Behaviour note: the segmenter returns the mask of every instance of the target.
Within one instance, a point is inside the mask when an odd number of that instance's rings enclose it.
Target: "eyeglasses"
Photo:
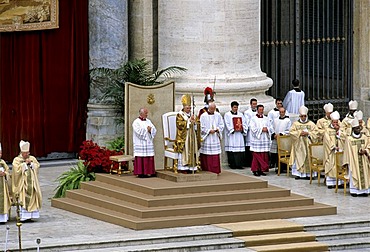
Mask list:
[[[283,103],[282,102],[278,102],[277,104],[282,105]]]

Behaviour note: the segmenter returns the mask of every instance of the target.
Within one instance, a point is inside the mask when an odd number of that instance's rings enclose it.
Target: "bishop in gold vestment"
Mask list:
[[[2,154],[1,143],[0,146],[0,222],[3,223],[7,222],[9,217],[8,215],[11,205],[11,201],[9,193],[8,182],[10,178],[9,173],[9,168],[5,161],[1,158]]]
[[[369,139],[366,135],[361,133],[361,128],[357,118],[354,118],[351,123],[352,129],[351,135],[347,136],[344,147],[343,165],[347,165],[349,170],[350,188],[350,192],[352,196],[363,196],[367,197],[369,193],[369,183],[370,179],[369,174],[370,174],[369,151],[370,153]]]
[[[293,123],[290,132],[291,137],[292,141],[292,148],[289,162],[292,167],[292,175],[297,177],[295,179],[309,179],[310,175],[309,162],[308,158],[309,152],[309,146],[312,142],[316,141],[317,135],[317,128],[315,124],[307,118],[308,112],[308,107],[302,106],[299,110],[299,120]]]
[[[324,134],[326,130],[329,126],[331,124],[331,120],[330,115],[333,111],[333,105],[330,103],[326,104],[325,104],[323,108],[325,112],[325,116],[317,121],[316,125],[318,129],[318,141],[322,142],[323,140]]]
[[[41,209],[42,201],[42,196],[40,188],[38,176],[40,165],[36,158],[30,155],[29,149],[31,144],[22,140],[20,144],[21,153],[16,157],[14,159],[12,165],[13,165],[12,176],[12,185],[13,197],[19,194],[19,201],[22,205],[20,215],[21,221],[24,221],[36,218],[39,218],[39,209]]]
[[[346,136],[345,132],[340,129],[339,123],[340,115],[338,111],[334,111],[336,112],[331,113],[330,118],[331,116],[331,122],[329,126],[325,131],[323,140],[324,154],[324,160],[323,160],[325,172],[326,180],[326,185],[331,189],[335,187],[336,183],[336,152],[343,150],[344,143]],[[343,180],[338,182],[339,185],[343,184]]]

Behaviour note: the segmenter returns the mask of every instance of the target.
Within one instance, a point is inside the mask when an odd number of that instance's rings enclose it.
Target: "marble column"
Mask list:
[[[364,113],[365,118],[370,118],[370,112],[368,108],[370,107],[370,43],[369,45],[370,37],[370,20],[369,16],[370,8],[370,1],[366,0],[360,0],[358,1],[354,1],[354,14],[353,12],[354,21],[353,53],[353,96],[359,103],[359,107]]]
[[[89,0],[89,45],[90,69],[98,67],[117,68],[128,60],[128,33],[127,0]],[[114,106],[99,103],[100,92],[92,86],[90,86],[90,97],[88,105],[88,113],[86,134],[86,138],[95,142],[104,147],[107,142],[114,140],[115,138],[123,136],[123,124],[116,124],[117,112]]]
[[[189,70],[186,73],[176,78],[177,108],[180,108],[180,95],[193,92],[198,108],[203,107],[203,91],[205,87],[209,86],[215,89],[216,94],[215,99],[221,113],[230,110],[230,101],[237,100],[240,104],[240,110],[243,111],[248,108],[250,98],[255,97],[261,103],[265,105],[265,111],[269,111],[274,106],[272,97],[266,95],[265,93],[272,84],[272,80],[263,73],[260,68],[260,0],[173,0],[169,1],[159,0],[158,5],[158,28],[159,68],[175,65],[185,67]]]

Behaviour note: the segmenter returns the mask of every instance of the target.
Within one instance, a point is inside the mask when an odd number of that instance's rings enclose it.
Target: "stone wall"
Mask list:
[[[353,63],[353,96],[359,103],[359,107],[364,113],[364,118],[370,118],[370,112],[369,110],[370,106],[370,36],[370,20],[369,16],[370,8],[370,1],[366,0],[355,0],[354,3],[354,11],[353,15],[354,19],[354,24]]]

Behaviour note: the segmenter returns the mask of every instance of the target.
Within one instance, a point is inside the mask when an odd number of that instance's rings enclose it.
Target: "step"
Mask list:
[[[289,232],[287,233],[283,233],[271,234],[261,235],[245,236],[241,236],[237,237],[237,238],[245,241],[245,245],[246,247],[267,245],[282,244],[284,244],[302,242],[306,242],[315,241],[315,235],[310,233],[304,232]]]
[[[87,203],[67,198],[63,198],[61,199],[52,199],[52,206],[97,219],[136,230],[151,229],[186,226],[200,225],[229,222],[242,221],[285,218],[309,216],[335,214],[337,208],[318,203],[309,206],[291,207],[255,210],[228,212],[222,212],[218,213],[174,216],[158,218],[147,218],[143,219],[89,204]]]
[[[291,221],[278,219],[269,219],[267,220],[249,221],[229,223],[215,224],[215,226],[219,227],[224,228],[233,232],[233,236],[246,236],[259,235],[272,234],[292,232],[300,232],[304,230],[304,226]]]
[[[308,224],[304,224],[304,226],[305,230],[310,232],[324,230],[336,230],[346,228],[368,227],[370,227],[370,220],[364,220],[358,219],[360,220],[340,220],[340,222],[336,220],[334,221],[329,221],[321,220],[318,222],[313,222]]]
[[[307,251],[311,252],[322,251],[327,251],[329,250],[328,245],[323,243],[317,242],[299,242],[295,243],[285,244],[267,245],[263,246],[258,246],[246,247],[253,250],[254,250],[258,252],[286,252],[290,251],[295,252]]]
[[[322,241],[329,245],[331,251],[344,250],[348,250],[359,249],[360,251],[364,251],[363,248],[370,248],[370,238],[368,237],[364,237],[360,238],[352,238],[346,239],[332,240],[328,240]]]
[[[120,187],[98,181],[93,181],[88,183],[82,183],[80,188],[93,192],[101,194],[129,202],[148,207],[154,207],[171,205],[190,204],[195,204],[207,202],[229,201],[244,200],[262,198],[269,198],[290,196],[290,190],[270,185],[266,188],[235,190],[231,190],[207,192],[188,193],[182,194],[180,198],[179,195],[169,195],[157,196],[149,195],[139,192],[127,189],[124,190]]]
[[[109,250],[111,252],[118,252],[133,251],[131,252],[140,251],[197,251],[212,250],[216,249],[221,250],[236,249],[244,247],[243,242],[237,239],[230,238],[218,239],[203,240],[183,242],[168,243],[154,244],[138,245],[134,246],[114,247],[110,247]],[[73,251],[90,252],[97,252],[108,251],[105,247],[100,249],[89,249],[67,250],[71,252]]]
[[[111,238],[107,239],[107,240],[101,237],[94,237],[94,239],[86,240],[85,241],[72,239],[60,243],[58,239],[54,240],[42,241],[41,251],[73,251],[88,250],[90,249],[95,250],[103,249],[103,251],[111,251],[111,248],[131,247],[147,245],[173,243],[190,243],[196,240],[199,245],[199,241],[208,240],[215,240],[233,238],[231,232],[220,228],[209,225],[204,226],[194,226],[183,228],[176,228],[157,230],[153,232],[140,231],[134,232],[128,232],[119,236],[112,234]],[[22,243],[23,247],[23,251],[36,251],[35,242],[29,243]],[[16,251],[17,246],[13,246],[11,250]],[[240,240],[236,241],[240,244],[242,244]]]
[[[77,190],[74,190],[67,192],[67,197],[79,201],[102,207],[115,211],[142,218],[149,218],[184,215],[190,215],[206,213],[231,212],[238,211],[242,211],[272,208],[279,208],[296,206],[311,205],[313,204],[313,200],[309,198],[298,195],[293,195],[289,197],[284,197],[264,199],[246,200],[223,202],[217,202],[193,204],[174,206],[169,206],[153,207],[149,208],[102,195],[91,192],[81,189]]]
[[[338,240],[355,238],[368,237],[370,241],[370,227],[360,227],[358,228],[350,228],[332,229],[328,230],[314,231],[318,241],[326,240],[324,241],[333,240]]]
[[[127,189],[154,196],[167,195],[179,195],[191,193],[223,191],[250,189],[265,188],[267,187],[267,181],[257,179],[250,176],[246,176],[224,171],[216,180],[197,182],[178,183],[158,178],[151,178],[141,179],[131,175],[125,175],[121,176],[108,174],[96,174],[96,180],[120,187],[123,189]]]

